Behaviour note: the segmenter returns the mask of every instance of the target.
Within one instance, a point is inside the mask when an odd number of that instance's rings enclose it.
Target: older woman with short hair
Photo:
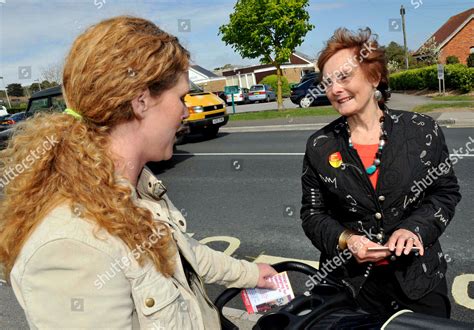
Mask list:
[[[169,199],[164,186],[145,165],[149,161],[167,160],[172,156],[176,132],[188,114],[184,99],[189,90],[188,70],[189,55],[176,38],[149,21],[133,17],[122,16],[105,20],[89,28],[76,39],[65,62],[63,77],[63,92],[68,108],[65,113],[43,114],[19,124],[9,145],[0,155],[0,167],[2,174],[25,163],[21,171],[6,187],[0,206],[0,257],[19,303],[23,306],[30,328],[89,328],[129,329],[135,324],[144,329],[216,329],[220,327],[219,314],[206,294],[203,283],[218,283],[233,287],[274,287],[265,278],[276,273],[269,265],[237,260],[201,244],[186,233],[186,220]],[[31,151],[36,151],[35,158],[31,157]],[[45,140],[52,142],[45,147]]]
[[[322,85],[332,105],[341,116],[308,138],[304,160],[302,180],[303,193],[301,215],[304,231],[321,253],[320,264],[325,273],[330,273],[324,265],[330,262],[338,265],[330,274],[340,279],[350,288],[361,307],[370,312],[389,315],[398,309],[406,308],[421,313],[450,317],[450,307],[445,276],[447,267],[438,239],[454,216],[456,205],[461,198],[442,130],[431,117],[411,112],[393,110],[386,108],[388,75],[384,53],[369,28],[355,33],[345,29],[338,29],[321,52],[318,63],[323,79]],[[432,178],[430,185],[418,185],[426,177]]]

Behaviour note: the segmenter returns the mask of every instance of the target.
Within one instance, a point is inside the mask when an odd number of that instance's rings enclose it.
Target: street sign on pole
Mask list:
[[[444,65],[442,64],[438,64],[437,67],[437,72],[439,83],[439,93],[444,95],[445,93],[445,87],[444,70]],[[442,84],[441,82],[442,79]],[[443,93],[442,91],[443,89]]]
[[[444,66],[443,64],[439,64],[437,65],[438,79],[444,79]]]

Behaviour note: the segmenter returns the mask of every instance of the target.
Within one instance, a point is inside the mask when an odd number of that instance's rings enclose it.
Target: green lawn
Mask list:
[[[440,101],[474,101],[474,95],[455,95],[453,96],[436,96],[432,98],[433,100]]]
[[[272,110],[256,112],[240,113],[234,114],[230,113],[230,116],[229,120],[235,121],[238,120],[250,120],[271,119],[278,118],[297,117],[314,116],[318,116],[337,115],[338,113],[330,106],[321,106],[323,107],[298,108],[291,108],[280,111],[276,110]]]
[[[417,112],[428,112],[440,109],[447,108],[467,108],[474,111],[474,102],[462,102],[450,103],[444,102],[446,103],[438,103],[426,104],[415,107],[412,111]]]

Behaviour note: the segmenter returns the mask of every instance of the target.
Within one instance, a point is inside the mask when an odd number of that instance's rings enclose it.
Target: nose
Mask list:
[[[184,105],[183,108],[183,113],[182,120],[187,119],[189,116],[189,111],[187,107],[187,106]]]
[[[344,89],[342,87],[336,79],[334,79],[331,86],[331,91],[336,95],[342,93]]]

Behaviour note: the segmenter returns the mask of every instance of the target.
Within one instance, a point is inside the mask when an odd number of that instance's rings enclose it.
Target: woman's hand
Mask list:
[[[417,235],[410,231],[405,229],[397,229],[391,236],[386,244],[392,252],[395,250],[395,255],[400,256],[404,250],[405,255],[409,254],[413,247],[419,247],[419,252],[421,256],[424,254],[424,250],[423,245]]]
[[[276,270],[271,266],[269,264],[261,263],[257,263],[257,264],[259,271],[259,277],[257,285],[258,288],[273,289],[277,289],[277,285],[267,280],[268,278],[277,274]]]
[[[369,240],[366,236],[358,235],[352,235],[347,242],[348,247],[358,263],[372,262],[376,262],[386,258],[391,255],[390,251],[369,251],[368,249],[369,247],[374,248],[376,247],[383,248],[383,246],[379,244],[373,242]]]

